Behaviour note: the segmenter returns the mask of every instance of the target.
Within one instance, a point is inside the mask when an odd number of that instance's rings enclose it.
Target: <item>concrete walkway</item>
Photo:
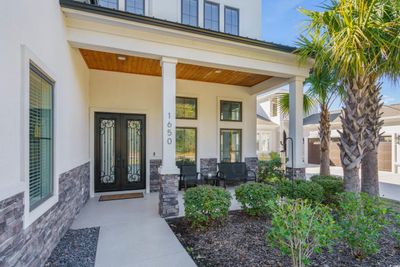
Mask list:
[[[379,172],[380,186],[380,190],[381,196],[386,198],[395,200],[400,201],[400,174],[396,174],[389,172],[385,172],[381,171]],[[307,168],[306,169],[306,173],[309,177],[316,174],[319,174],[319,166],[312,166]],[[332,176],[333,175],[338,175],[342,176],[343,174],[343,169],[340,167],[332,167],[330,168]]]
[[[160,218],[158,214],[158,203],[159,197],[158,193],[147,194],[143,199],[120,200],[104,202],[99,202],[98,197],[90,199],[78,216],[71,227],[73,229],[78,229],[92,227],[100,227],[100,231],[97,250],[96,261],[96,267],[111,267],[115,266],[122,267],[135,266],[139,267],[146,266],[153,267],[160,266],[187,267],[196,266],[193,261],[167,224],[164,219]],[[180,217],[184,214],[182,193],[179,194]],[[236,200],[232,200],[231,209],[238,209],[239,206]]]

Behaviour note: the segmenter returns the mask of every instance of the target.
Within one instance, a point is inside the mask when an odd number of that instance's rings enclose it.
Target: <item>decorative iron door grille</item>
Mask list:
[[[145,189],[145,115],[122,114],[110,113],[95,113],[95,192],[116,191]]]

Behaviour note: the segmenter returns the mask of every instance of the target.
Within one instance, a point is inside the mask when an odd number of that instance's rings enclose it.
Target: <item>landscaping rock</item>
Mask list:
[[[95,266],[96,252],[99,233],[99,227],[94,228],[90,228],[75,230],[70,229],[60,241],[45,264],[46,267],[91,267]]]

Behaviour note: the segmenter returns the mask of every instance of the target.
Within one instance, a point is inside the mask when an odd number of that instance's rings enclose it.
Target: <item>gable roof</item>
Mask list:
[[[112,17],[146,24],[156,26],[192,33],[205,36],[212,37],[245,44],[259,47],[283,52],[292,53],[297,49],[294,47],[259,40],[246,37],[233,35],[222,32],[209,30],[204,28],[196,27],[179,23],[136,14],[119,10],[112,9],[99,6],[98,5],[85,3],[72,0],[60,0],[60,4],[62,7],[74,9]]]
[[[392,105],[384,105],[381,110],[382,115],[382,119],[383,119],[396,116],[400,117],[400,104],[394,104]],[[303,119],[303,125],[314,125],[319,124],[320,118],[320,113],[315,113],[313,114],[308,116]],[[335,110],[337,111],[332,111],[330,115],[330,122],[336,123],[340,123],[340,116],[339,118],[341,111],[339,110]]]

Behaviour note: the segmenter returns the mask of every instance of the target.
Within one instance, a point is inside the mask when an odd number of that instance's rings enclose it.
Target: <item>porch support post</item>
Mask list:
[[[290,81],[289,86],[289,136],[293,141],[293,149],[289,140],[287,145],[288,149],[288,154],[289,160],[286,166],[289,174],[293,171],[295,178],[300,179],[304,179],[305,177],[304,151],[303,128],[303,85],[305,78],[303,77],[295,77]]]
[[[159,206],[159,213],[161,217],[170,217],[179,215],[178,196],[178,180],[179,170],[176,165],[176,141],[175,137],[176,125],[176,112],[175,108],[176,96],[176,68],[177,60],[163,57],[161,60],[162,72],[162,110],[163,114],[162,137],[162,164],[159,169],[160,177]]]

